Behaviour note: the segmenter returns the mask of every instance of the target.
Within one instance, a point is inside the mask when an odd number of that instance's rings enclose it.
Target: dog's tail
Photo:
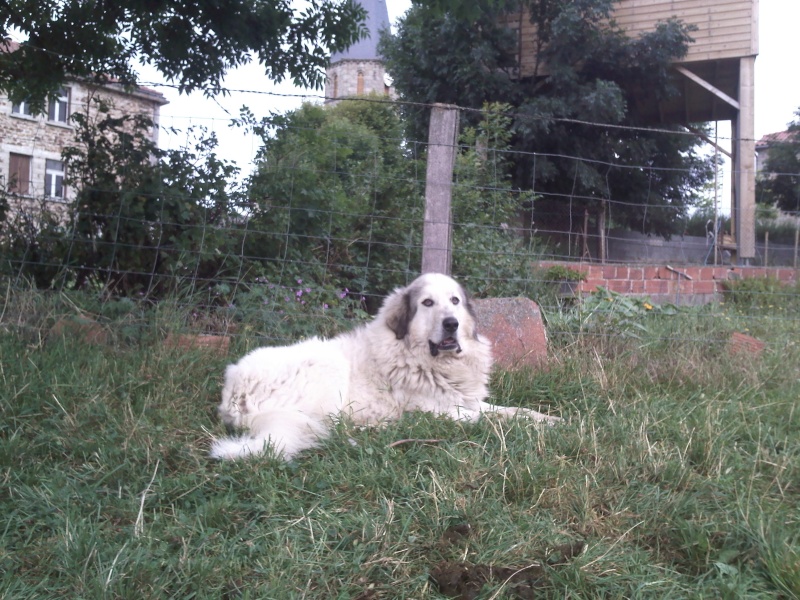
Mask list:
[[[318,445],[321,439],[327,437],[329,430],[329,423],[324,419],[296,411],[280,410],[273,410],[259,415],[250,423],[249,433],[238,437],[227,437],[214,440],[210,453],[211,457],[217,459],[236,459],[264,453],[270,450],[285,460],[290,460],[300,452]]]

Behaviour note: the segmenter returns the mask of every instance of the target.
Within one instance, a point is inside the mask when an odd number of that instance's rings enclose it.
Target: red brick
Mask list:
[[[630,293],[631,289],[631,282],[626,279],[616,279],[608,282],[608,289],[612,291],[617,293],[624,294]]]
[[[231,340],[230,336],[222,335],[190,334],[176,334],[170,333],[164,341],[164,346],[168,348],[185,349],[198,349],[220,354],[227,354]]]
[[[712,277],[716,280],[728,280],[731,269],[727,267],[713,267],[712,272]]]
[[[709,281],[714,279],[714,267],[698,267],[699,273],[699,279],[703,281]]]
[[[632,279],[630,282],[631,287],[630,290],[632,294],[636,294],[640,295],[646,293],[646,282],[640,279],[638,280]]]
[[[685,267],[687,268],[677,269],[681,272],[688,277],[678,276],[682,278],[682,279],[696,281],[700,279],[700,267]]]
[[[734,332],[729,339],[727,346],[728,350],[731,354],[747,354],[755,356],[759,356],[763,351],[766,345],[764,342],[753,337],[739,332]]]
[[[645,282],[645,290],[647,294],[652,295],[661,294],[665,294],[669,293],[669,281],[661,279],[655,279],[653,280],[649,280]]]
[[[603,267],[595,265],[590,265],[586,270],[586,279],[603,279]]]
[[[638,267],[631,267],[629,270],[629,279],[632,281],[638,281],[644,279],[644,268]]]
[[[610,280],[616,278],[616,266],[603,266],[602,269],[602,278]]]
[[[643,276],[645,280],[660,279],[660,272],[659,267],[645,267]]]
[[[582,292],[594,292],[598,286],[605,287],[607,283],[606,280],[600,279],[588,279],[580,284],[579,289]]]
[[[701,281],[694,281],[692,288],[692,293],[699,294],[713,294],[717,292],[717,284],[714,280]]]

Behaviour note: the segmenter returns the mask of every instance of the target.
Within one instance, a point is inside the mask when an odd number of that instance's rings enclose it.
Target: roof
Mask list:
[[[761,139],[756,142],[756,149],[766,149],[773,145],[778,144],[792,142],[799,132],[796,131],[782,131],[764,135]]]
[[[386,0],[357,0],[367,13],[365,24],[368,32],[368,36],[356,42],[345,51],[333,53],[330,58],[330,65],[343,60],[383,60],[378,52],[377,45],[380,38],[380,32],[384,30],[390,30],[390,25]]]
[[[120,93],[136,96],[160,105],[164,105],[169,103],[163,94],[151,88],[140,86],[135,86],[132,90],[127,90],[116,78],[108,78],[106,82],[97,85],[114,90]],[[0,39],[0,52],[12,53],[16,51],[21,47],[20,43],[14,41],[9,38]]]

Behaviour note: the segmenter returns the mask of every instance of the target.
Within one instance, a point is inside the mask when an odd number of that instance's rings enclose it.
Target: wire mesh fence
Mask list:
[[[313,333],[332,333],[346,320],[368,318],[388,291],[413,279],[420,272],[426,214],[426,164],[429,141],[407,140],[393,102],[343,102],[335,109],[309,105],[262,124],[257,167],[247,181],[238,180],[202,138],[191,150],[166,152],[142,161],[142,149],[116,131],[111,137],[120,150],[91,148],[75,145],[79,158],[65,175],[70,194],[65,198],[19,194],[8,177],[3,193],[2,272],[10,294],[34,289],[96,298],[97,305],[80,309],[101,314],[111,305],[137,306],[138,314],[171,305],[178,329],[203,333],[255,332],[267,339],[281,340]],[[513,116],[494,109],[462,121],[454,152],[451,218],[452,273],[479,297],[524,295],[537,301],[552,323],[610,336],[635,333],[628,326],[644,314],[673,315],[673,304],[707,305],[694,314],[718,323],[727,315],[713,308],[726,299],[736,303],[739,317],[764,317],[797,325],[797,215],[785,214],[764,229],[756,268],[737,265],[733,248],[725,243],[725,219],[690,204],[718,195],[718,190],[689,189],[703,174],[668,165],[636,163],[635,156],[586,157],[548,152],[519,152],[512,149]],[[686,132],[647,130],[656,142]],[[580,123],[605,135],[618,135],[616,128]]]

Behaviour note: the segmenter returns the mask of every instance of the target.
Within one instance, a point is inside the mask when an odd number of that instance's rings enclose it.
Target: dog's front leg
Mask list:
[[[505,407],[482,402],[480,412],[490,414],[496,414],[506,418],[526,418],[538,423],[545,423],[553,425],[563,420],[559,417],[551,416],[529,409],[517,407]]]

